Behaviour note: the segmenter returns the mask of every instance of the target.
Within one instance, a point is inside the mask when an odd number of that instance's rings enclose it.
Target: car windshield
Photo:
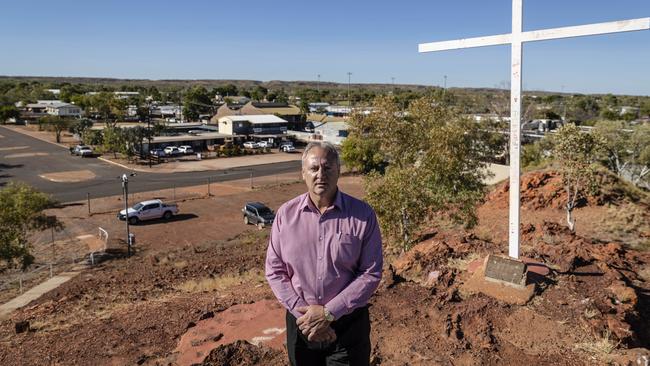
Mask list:
[[[262,215],[266,215],[273,214],[272,210],[266,207],[262,207],[264,208],[258,208],[258,214],[264,216]]]
[[[144,205],[141,203],[137,203],[137,204],[133,206],[133,208],[134,210],[138,210],[142,208]]]

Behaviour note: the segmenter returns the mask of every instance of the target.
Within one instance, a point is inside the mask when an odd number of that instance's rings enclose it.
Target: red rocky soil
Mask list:
[[[616,364],[633,365],[644,356],[650,356],[650,253],[631,248],[623,241],[595,239],[584,233],[599,232],[599,227],[581,231],[580,224],[587,225],[585,218],[604,217],[609,204],[589,201],[575,212],[579,219],[577,236],[564,229],[560,200],[547,195],[557,177],[549,172],[547,176],[523,177],[530,187],[522,196],[526,210],[522,214],[523,239],[522,255],[547,264],[552,270],[546,278],[538,279],[535,297],[524,306],[510,305],[481,294],[472,295],[462,292],[461,285],[468,277],[467,264],[491,253],[505,253],[508,245],[500,225],[507,227],[507,194],[507,189],[498,186],[479,209],[480,226],[471,231],[441,227],[432,231],[427,239],[395,260],[388,259],[381,287],[371,301],[372,341],[372,364],[377,365],[517,365],[527,364],[558,365]],[[0,365],[53,364],[70,365],[177,364],[179,340],[201,321],[221,313],[233,306],[274,299],[262,273],[268,231],[249,230],[232,239],[173,249],[140,252],[133,258],[112,261],[85,272],[14,314],[11,320],[0,324]],[[205,356],[204,365],[286,365],[285,351],[240,341],[220,345]],[[15,324],[27,320],[32,330],[16,334]],[[623,195],[622,204],[635,205]],[[640,237],[638,230],[625,235]]]

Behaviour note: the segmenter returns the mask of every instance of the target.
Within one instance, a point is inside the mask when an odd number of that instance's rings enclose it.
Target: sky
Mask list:
[[[511,0],[350,1],[273,1],[165,0],[43,1],[13,1],[4,3],[0,15],[0,36],[4,51],[0,56],[0,75],[101,77],[147,79],[195,79],[318,80],[347,83],[349,71],[351,83],[391,83],[402,84],[443,85],[446,74],[448,87],[509,87],[510,47],[506,45],[421,54],[416,51],[419,43],[509,33],[511,29]],[[530,43],[524,44],[523,73],[523,90],[650,95],[650,30]],[[524,31],[646,17],[650,17],[650,0],[524,0]]]

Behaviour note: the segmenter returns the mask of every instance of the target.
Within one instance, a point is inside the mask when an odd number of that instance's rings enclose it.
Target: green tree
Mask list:
[[[413,101],[405,114],[393,97],[378,97],[374,103],[373,113],[364,117],[363,126],[369,126],[359,138],[370,139],[378,144],[378,153],[388,164],[384,174],[375,171],[365,178],[368,201],[375,208],[384,232],[398,243],[402,250],[407,250],[414,243],[417,233],[432,214],[444,212],[457,222],[462,222],[468,227],[476,224],[475,206],[483,197],[483,180],[486,174],[486,165],[482,149],[484,136],[477,123],[430,97],[426,97]]]
[[[184,101],[183,112],[185,117],[191,120],[197,120],[200,114],[211,112],[212,108],[212,100],[205,87],[201,86],[194,86],[187,91],[183,96]]]
[[[596,125],[594,132],[603,143],[603,159],[607,168],[622,178],[626,179],[638,186],[646,186],[648,177],[650,179],[650,125],[643,124],[632,126],[623,121],[599,121]]]
[[[123,147],[125,144],[125,140],[123,132],[121,128],[113,126],[107,126],[103,131],[103,150],[106,152],[112,152],[115,159],[117,156],[117,152],[122,152]]]
[[[39,119],[39,126],[43,129],[55,132],[56,140],[57,144],[61,142],[61,133],[69,129],[73,122],[72,120],[63,117],[57,116],[44,116]]]
[[[2,271],[20,264],[24,271],[35,259],[30,253],[29,243],[27,237],[32,230],[42,230],[50,228],[61,231],[63,224],[53,216],[47,216],[43,211],[53,206],[54,202],[50,197],[24,184],[11,182],[0,191],[0,259],[3,265],[0,269]]]
[[[68,128],[69,132],[77,135],[83,139],[84,132],[88,129],[89,129],[93,126],[93,122],[91,120],[85,119],[81,119],[73,122],[72,122]]]
[[[0,106],[0,124],[4,124],[7,120],[12,118],[16,118],[16,119],[20,117],[20,111],[15,106],[11,105],[2,105],[4,106]]]
[[[596,168],[595,163],[602,148],[602,141],[596,134],[584,133],[574,124],[567,124],[558,129],[557,133],[554,137],[553,155],[560,168],[563,183],[567,196],[566,210],[568,228],[574,232],[576,223],[572,214],[580,199],[584,199],[587,192],[592,192],[596,190]]]

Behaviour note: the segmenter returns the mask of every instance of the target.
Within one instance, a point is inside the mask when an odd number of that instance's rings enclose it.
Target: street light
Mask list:
[[[127,174],[123,174],[121,177],[122,182],[122,186],[124,194],[125,210],[126,233],[127,243],[127,254],[130,258],[131,254],[131,247],[133,239],[130,233],[129,223],[128,208],[128,178]],[[136,173],[132,173],[128,176],[136,176]]]

